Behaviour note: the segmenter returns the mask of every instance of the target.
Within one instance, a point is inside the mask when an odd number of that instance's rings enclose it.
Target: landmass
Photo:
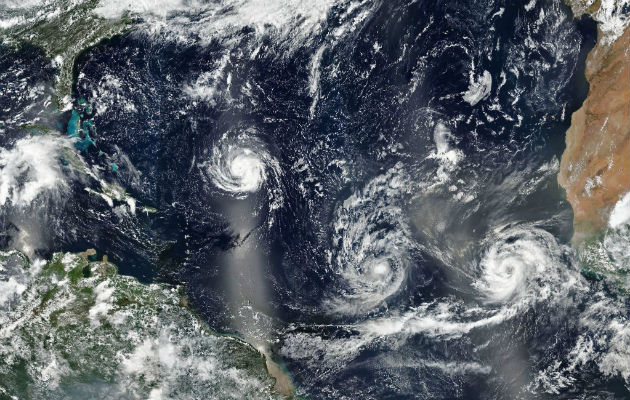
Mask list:
[[[187,307],[177,288],[161,284],[144,285],[132,277],[118,275],[116,266],[104,258],[97,262],[94,249],[79,254],[57,253],[47,262],[32,262],[18,251],[0,252],[0,277],[5,274],[0,301],[0,398],[201,398],[272,399],[292,396],[286,390],[283,397],[273,387],[287,383],[281,371],[269,371],[265,356],[239,338],[214,333]],[[275,380],[271,372],[281,378]]]
[[[593,17],[598,23],[598,40],[586,59],[586,78],[591,86],[582,107],[572,114],[571,125],[566,134],[566,148],[562,156],[558,181],[564,189],[574,212],[574,231],[573,242],[578,246],[606,229],[611,212],[624,194],[630,191],[630,20],[630,2],[617,1],[567,0],[576,18],[586,13]]]
[[[126,31],[131,26],[131,19],[128,14],[124,14],[121,19],[105,19],[93,11],[99,6],[99,0],[76,1],[72,0],[61,0],[52,2],[44,2],[38,7],[23,8],[15,7],[11,8],[0,6],[0,11],[10,18],[0,21],[0,35],[5,43],[16,43],[27,42],[42,49],[46,55],[51,59],[57,71],[54,86],[55,98],[58,109],[66,109],[70,107],[71,101],[74,67],[76,59],[82,52],[104,40]]]

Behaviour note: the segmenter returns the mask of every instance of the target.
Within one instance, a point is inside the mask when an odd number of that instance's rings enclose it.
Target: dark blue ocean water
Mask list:
[[[584,76],[584,61],[596,38],[596,24],[588,18],[574,20],[569,9],[558,1],[540,1],[528,12],[520,2],[427,1],[391,2],[376,5],[359,27],[337,40],[334,31],[341,23],[342,7],[334,7],[321,31],[310,45],[287,50],[268,36],[259,37],[246,28],[234,34],[229,50],[219,38],[208,43],[180,42],[139,30],[105,41],[84,52],[76,63],[74,96],[88,101],[91,111],[74,104],[93,125],[89,133],[97,143],[82,154],[90,166],[101,166],[104,179],[120,184],[139,204],[157,209],[155,214],[138,211],[133,219],[120,217],[102,200],[84,191],[85,182],[76,182],[70,198],[43,219],[51,225],[42,254],[93,247],[117,264],[121,273],[135,276],[145,282],[157,281],[183,285],[195,311],[215,329],[265,341],[293,377],[300,393],[308,398],[449,399],[572,398],[591,395],[600,398],[622,398],[628,394],[621,379],[604,377],[594,365],[584,365],[571,389],[554,395],[525,390],[539,371],[572,348],[579,332],[573,316],[588,305],[580,299],[561,306],[544,302],[522,311],[517,317],[446,340],[419,332],[394,345],[385,338],[375,340],[333,365],[325,354],[339,351],[340,343],[362,335],[358,326],[372,318],[409,311],[426,304],[459,301],[463,310],[478,302],[469,277],[444,260],[473,261],[480,257],[483,240],[498,226],[531,224],[552,234],[558,243],[567,245],[572,233],[572,211],[553,175],[540,174],[541,168],[560,159],[571,114],[580,106],[589,88]],[[333,238],[338,212],[344,201],[396,166],[403,164],[410,192],[400,195],[400,205],[416,246],[406,259],[404,285],[382,305],[358,314],[331,313],[327,301],[348,290],[332,270]],[[212,186],[198,167],[225,134],[251,129],[282,170],[277,180],[241,200]],[[437,148],[434,133],[438,123],[450,130],[449,142],[463,160],[450,173],[450,183],[426,190],[441,162],[428,156]],[[230,81],[221,81],[214,101],[193,101],[182,89],[203,72],[211,71],[227,51]],[[41,54],[27,46],[16,53],[3,48],[0,63],[5,69],[18,61],[32,81],[53,79]],[[487,71],[493,79],[489,93],[475,105],[462,99],[471,84],[471,71],[475,80]],[[289,349],[301,334],[319,340],[319,350],[303,358]],[[316,103],[310,90],[313,56],[322,47]],[[484,372],[429,367],[430,362],[456,368],[458,362],[485,366]],[[454,191],[467,187],[475,200],[464,203],[453,200]],[[282,205],[277,210],[270,206],[271,185],[282,193]],[[399,228],[386,219],[366,228],[384,232]],[[0,108],[21,101],[8,95],[0,99]],[[21,134],[13,131],[2,138],[3,147]],[[63,133],[70,116],[69,111],[58,118]],[[103,86],[116,94],[105,102]],[[574,269],[570,255],[565,255],[566,269]],[[252,46],[264,49],[252,58]],[[247,320],[256,313],[262,322]],[[0,85],[11,84],[6,75]]]

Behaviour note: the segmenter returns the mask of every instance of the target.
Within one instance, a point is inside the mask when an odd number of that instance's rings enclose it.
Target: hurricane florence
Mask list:
[[[205,175],[209,177],[215,187],[239,199],[243,199],[256,192],[266,185],[270,185],[269,194],[277,200],[276,191],[278,184],[278,179],[281,171],[278,161],[269,153],[264,143],[256,137],[255,130],[249,129],[237,134],[229,132],[216,142],[210,152],[209,159],[200,166]]]

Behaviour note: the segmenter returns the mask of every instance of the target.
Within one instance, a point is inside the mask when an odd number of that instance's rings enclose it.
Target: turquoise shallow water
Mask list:
[[[62,184],[28,209],[2,208],[6,249],[16,245],[21,230],[37,238],[34,254],[48,257],[53,250],[80,251],[92,246],[118,265],[121,273],[146,281],[182,285],[195,312],[218,331],[238,334],[284,363],[302,396],[326,399],[357,398],[529,399],[589,397],[623,398],[628,390],[622,365],[628,354],[614,345],[626,337],[628,301],[606,283],[584,275],[570,245],[572,212],[555,180],[570,118],[587,94],[583,60],[595,41],[596,27],[590,19],[575,20],[561,1],[540,1],[533,5],[444,1],[320,6],[327,11],[311,31],[311,13],[292,18],[284,26],[258,24],[243,4],[224,10],[225,18],[217,20],[210,8],[182,10],[158,23],[147,13],[131,33],[108,40],[84,52],[77,61],[73,111],[55,115],[78,151],[73,158],[63,153]],[[7,51],[4,63],[27,74],[29,85],[52,81],[50,76],[37,77],[47,62],[35,53]],[[3,147],[10,150],[22,133],[13,125]],[[20,93],[7,91],[1,105],[21,104]],[[238,30],[221,24],[243,20]],[[10,76],[5,73],[0,83],[9,86]]]

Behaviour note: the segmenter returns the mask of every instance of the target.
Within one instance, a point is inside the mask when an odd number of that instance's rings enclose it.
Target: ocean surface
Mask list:
[[[18,248],[42,259],[57,251],[81,251],[92,247],[118,265],[120,272],[143,281],[182,285],[193,309],[216,331],[237,334],[273,356],[293,378],[298,394],[310,399],[493,399],[628,398],[628,300],[605,283],[582,274],[571,245],[573,212],[556,180],[570,117],[586,98],[585,59],[596,40],[596,23],[586,16],[576,20],[562,1],[503,2],[447,1],[242,1],[202,3],[159,2],[163,9],[138,9],[131,32],[102,42],[82,53],[76,62],[73,110],[62,113],[52,111],[49,100],[55,70],[37,47],[0,47],[0,106],[3,123],[0,138],[3,185],[0,189],[2,248]],[[72,158],[57,150],[65,142],[74,143],[90,174],[70,169]],[[53,137],[33,136],[22,126],[34,116],[60,134]],[[99,12],[113,18],[118,9],[105,5]]]

